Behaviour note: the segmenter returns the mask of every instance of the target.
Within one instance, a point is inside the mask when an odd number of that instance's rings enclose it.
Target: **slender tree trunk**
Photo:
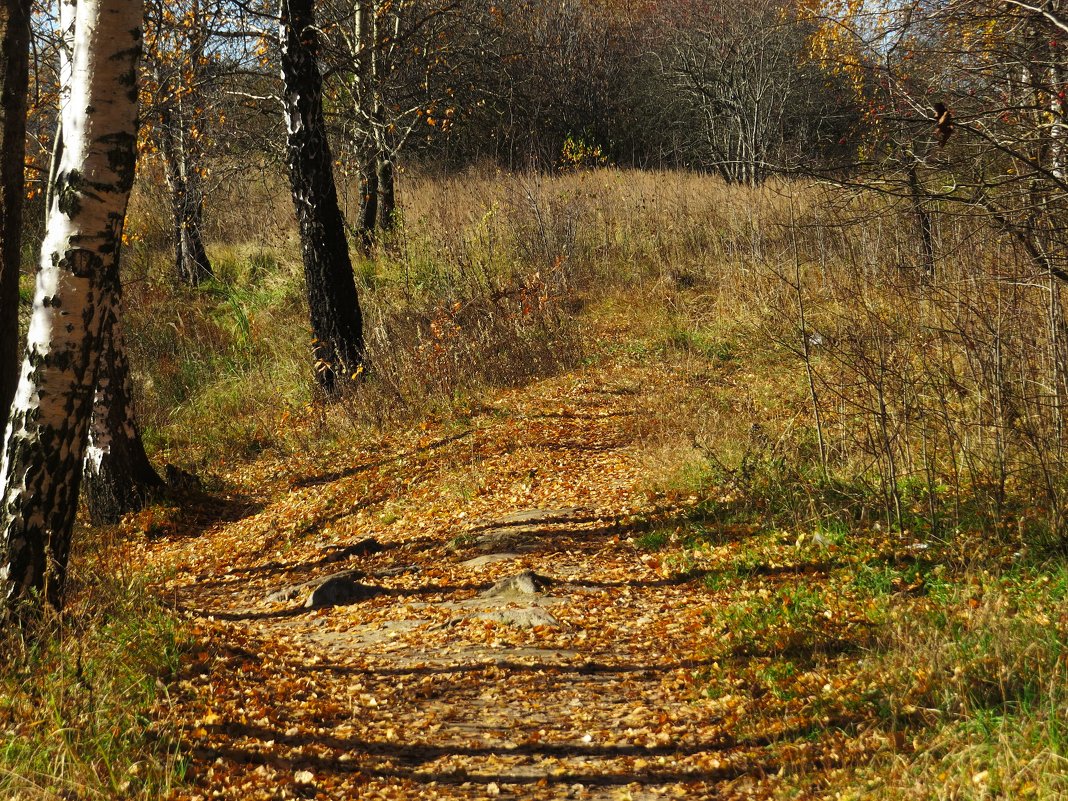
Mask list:
[[[376,15],[372,6],[373,0],[356,0],[353,37],[356,68],[353,75],[352,92],[357,104],[356,117],[365,128],[356,133],[356,151],[361,157],[359,181],[360,191],[360,204],[357,231],[362,252],[366,256],[370,254],[375,242],[378,217],[378,178],[376,169],[377,151],[374,146],[375,130],[363,118],[362,110],[371,98],[371,84],[376,58],[375,45]]]
[[[360,189],[361,193],[359,215],[358,233],[364,255],[368,255],[375,244],[375,230],[378,218],[379,183],[374,156],[368,156],[363,163],[360,174]]]
[[[117,523],[125,513],[142,509],[165,484],[149,461],[134,414],[132,383],[121,323],[120,290],[116,285],[113,302],[107,312],[103,327],[101,358],[94,399],[87,449],[83,467],[83,497],[86,501],[91,522],[97,525]]]
[[[183,182],[185,190],[174,196],[175,242],[176,273],[180,282],[190,286],[195,286],[203,280],[212,278],[214,274],[203,240],[203,195],[188,178]]]
[[[1063,92],[1056,91],[1056,87],[1062,87],[1064,83],[1064,72],[1055,52],[1051,52],[1050,86],[1054,88],[1051,94],[1050,105],[1051,125],[1050,129],[1051,151],[1051,171],[1055,178],[1063,180],[1065,176],[1066,146],[1066,134],[1068,134],[1068,99]]]
[[[379,159],[377,166],[379,205],[379,225],[383,231],[389,231],[393,229],[395,222],[395,174],[393,162],[390,158],[384,156]]]
[[[934,249],[932,223],[930,213],[925,205],[923,191],[919,181],[916,165],[911,163],[908,170],[908,183],[913,214],[916,219],[920,237],[920,245],[921,267],[924,279],[929,280],[934,277],[935,268],[934,261],[935,256]]]
[[[166,110],[162,113],[161,128],[161,139],[167,182],[170,189],[174,230],[175,274],[180,284],[195,286],[214,275],[202,238],[203,212],[203,193],[198,169],[191,156],[186,122],[180,108],[177,112]]]
[[[121,326],[121,286],[117,282],[110,288],[109,303],[103,325],[101,358],[88,437],[88,447],[83,466],[82,495],[86,502],[91,522],[98,525],[117,522],[123,514],[142,508],[151,497],[165,485],[148,460],[133,412],[133,389]],[[70,93],[70,61],[73,50],[73,32],[75,0],[65,0],[60,7],[60,22],[64,45],[61,49],[61,83],[64,93]],[[50,169],[49,201],[53,198],[52,186],[58,173],[63,151],[62,119],[57,128]]]
[[[30,1],[26,0],[0,0],[0,123],[0,204],[0,348],[0,432],[4,428],[18,380],[18,314],[24,184],[24,165],[30,33]]]
[[[199,0],[193,0],[190,10],[193,33],[189,48],[189,62],[195,74],[189,85],[181,87],[183,91],[178,94],[178,115],[180,123],[181,163],[185,193],[182,210],[183,256],[186,264],[198,270],[202,278],[209,278],[214,276],[203,241],[204,189],[202,171],[204,156],[201,134],[197,129],[204,124],[204,101],[197,75],[203,68],[208,23]]]
[[[141,45],[141,3],[131,0],[79,0],[75,14],[75,37],[69,98],[61,114],[64,143],[37,279],[35,299],[22,372],[4,442],[0,481],[0,595],[7,618],[31,618],[44,602],[60,607],[101,350],[105,315],[113,307],[123,222],[136,162],[137,85],[136,67]]]
[[[74,35],[76,0],[60,0],[58,11],[58,52],[59,70],[58,74],[59,88],[59,113],[57,117],[55,138],[53,144],[47,182],[45,189],[45,217],[44,221],[46,228],[53,203],[57,177],[63,153],[62,111],[69,101],[72,81],[71,71],[74,48]]]
[[[362,320],[342,217],[337,197],[322,108],[322,81],[317,62],[317,43],[312,0],[282,0],[280,9],[282,50],[281,62],[288,135],[287,159],[292,194],[299,226],[313,337],[313,353],[318,383],[327,394],[333,394],[359,373],[364,357]]]

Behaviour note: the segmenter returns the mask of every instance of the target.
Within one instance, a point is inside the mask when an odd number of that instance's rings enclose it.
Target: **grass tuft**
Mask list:
[[[157,798],[166,793],[182,775],[182,763],[159,704],[165,703],[167,682],[175,675],[185,638],[172,613],[155,600],[143,577],[116,574],[93,559],[91,566],[78,556],[72,578],[74,598],[62,614],[43,621],[29,632],[6,632],[0,646],[0,794],[7,798]]]

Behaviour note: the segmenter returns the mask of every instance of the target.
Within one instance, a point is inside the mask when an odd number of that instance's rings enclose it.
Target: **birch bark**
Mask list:
[[[118,261],[124,218],[136,162],[137,94],[136,67],[141,48],[141,2],[137,0],[79,0],[76,8],[69,98],[62,111],[63,149],[55,179],[22,372],[4,439],[0,476],[0,598],[6,618],[26,619],[39,611],[43,602],[60,607],[102,344],[105,315],[115,312]]]

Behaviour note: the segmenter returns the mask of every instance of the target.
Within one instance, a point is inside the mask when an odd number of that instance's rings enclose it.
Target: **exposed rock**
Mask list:
[[[454,538],[448,547],[454,552],[473,550],[488,552],[526,552],[534,550],[547,538],[553,536],[561,526],[565,527],[595,522],[600,518],[591,510],[578,507],[567,507],[556,509],[534,509],[518,511],[495,518],[474,521],[470,529]]]
[[[453,552],[475,551],[504,553],[509,552],[523,553],[535,550],[547,536],[554,533],[552,529],[547,528],[547,524],[523,524],[479,529],[464,533],[454,538],[448,547]]]
[[[267,603],[281,603],[291,600],[301,594],[304,585],[289,585],[267,595],[264,600]]]
[[[357,579],[364,577],[365,573],[355,570],[348,570],[300,583],[287,586],[272,593],[265,598],[266,603],[278,603],[291,600],[307,592],[311,591],[328,582],[338,579],[346,579],[351,582],[355,583]]]
[[[534,606],[523,608],[508,608],[480,613],[476,617],[480,619],[493,621],[521,628],[532,628],[538,626],[545,626],[555,628],[561,627],[560,622],[552,615],[542,608]]]
[[[580,507],[566,507],[554,509],[535,509],[516,511],[491,520],[479,521],[484,528],[494,528],[511,525],[535,523],[550,524],[557,524],[567,522],[572,522],[580,518],[588,518],[591,511]]]
[[[519,526],[497,529],[490,529],[474,537],[472,545],[476,549],[482,551],[500,551],[504,550],[525,551],[535,550],[547,532],[543,527],[535,526]]]
[[[492,587],[481,594],[485,598],[501,598],[531,596],[544,592],[551,585],[551,579],[537,574],[530,570],[525,570],[518,574],[500,579]]]

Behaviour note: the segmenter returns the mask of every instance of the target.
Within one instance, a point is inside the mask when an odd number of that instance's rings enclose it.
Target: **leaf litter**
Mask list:
[[[643,491],[642,436],[656,413],[655,399],[677,375],[622,359],[497,394],[458,437],[443,423],[428,423],[363,447],[268,458],[230,470],[224,480],[241,492],[239,512],[204,528],[141,541],[139,561],[165,569],[164,590],[188,617],[195,640],[161,714],[175,720],[189,768],[175,799],[382,798],[569,798],[610,799],[771,797],[789,773],[805,767],[834,770],[882,745],[810,701],[835,687],[835,654],[786,676],[790,690],[760,691],[752,678],[775,661],[765,653],[729,647],[733,634],[708,612],[726,594],[786,605],[770,586],[743,579],[718,592],[700,577],[732,566],[741,557],[729,544],[690,555],[689,564],[645,552],[635,544],[643,532],[682,513],[678,502]],[[345,570],[362,587],[374,587],[320,608],[306,608],[303,590]],[[815,623],[824,632],[864,625],[829,599]],[[525,576],[522,592],[486,592],[517,576]],[[784,630],[763,632],[768,654],[790,645],[773,640]]]

